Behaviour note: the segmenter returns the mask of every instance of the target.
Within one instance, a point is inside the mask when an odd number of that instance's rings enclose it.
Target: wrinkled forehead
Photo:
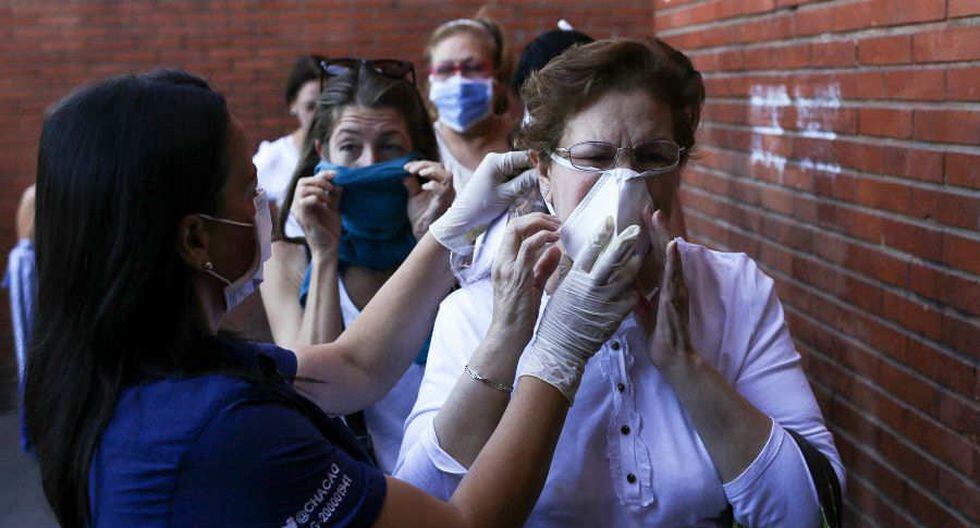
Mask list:
[[[585,141],[602,141],[621,146],[634,145],[655,139],[673,139],[672,113],[670,107],[644,90],[633,90],[625,92],[619,91],[607,92],[570,117],[566,122],[559,146],[565,147]]]
[[[407,136],[407,126],[403,115],[395,109],[386,107],[382,108],[369,108],[361,106],[350,106],[345,108],[336,122],[332,136],[336,137],[342,135],[354,135],[366,140],[388,134],[393,133]]]

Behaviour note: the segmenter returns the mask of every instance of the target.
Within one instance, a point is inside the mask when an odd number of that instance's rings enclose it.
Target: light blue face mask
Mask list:
[[[353,168],[322,161],[316,166],[315,173],[325,170],[333,170],[337,173],[332,183],[344,188],[340,206],[342,230],[339,246],[339,260],[342,264],[361,266],[377,270],[385,270],[397,267],[406,259],[416,243],[407,214],[408,194],[402,180],[410,174],[402,168],[407,162],[422,158],[416,152],[405,156],[364,167]]]
[[[439,120],[454,131],[462,133],[490,114],[492,108],[493,92],[493,80],[488,78],[467,78],[456,75],[444,80],[438,80],[430,78],[430,88],[429,99],[436,107],[439,113]]]

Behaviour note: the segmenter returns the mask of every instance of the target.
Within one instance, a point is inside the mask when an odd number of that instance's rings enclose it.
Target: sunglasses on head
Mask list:
[[[416,79],[414,66],[411,62],[393,59],[377,59],[371,60],[355,58],[337,58],[319,60],[320,72],[320,88],[322,92],[328,78],[343,75],[363,64],[371,68],[376,72],[386,77],[394,79],[408,79],[415,87]]]

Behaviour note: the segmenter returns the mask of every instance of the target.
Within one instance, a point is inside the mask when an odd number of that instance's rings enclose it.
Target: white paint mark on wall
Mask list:
[[[809,98],[802,96],[798,86],[794,91],[794,105],[797,111],[796,124],[800,133],[806,137],[814,137],[824,139],[835,139],[836,135],[833,131],[834,122],[838,114],[838,110],[841,106],[841,91],[838,82],[824,87],[818,87],[815,91],[815,97]]]
[[[800,163],[801,167],[806,170],[813,170],[826,172],[834,174],[838,174],[842,171],[840,165],[832,163],[827,163],[819,161],[815,161],[809,158],[804,158]]]
[[[833,128],[841,103],[841,92],[839,83],[834,83],[816,89],[813,97],[805,97],[797,86],[791,98],[785,85],[751,85],[749,103],[752,123],[761,123],[752,126],[752,139],[750,160],[751,164],[759,164],[777,171],[781,178],[788,158],[766,148],[764,136],[782,136],[786,134],[779,121],[780,113],[786,108],[793,107],[796,111],[796,128],[802,137],[832,140],[837,138]],[[802,169],[828,172],[834,174],[840,173],[841,169],[839,164],[817,161],[807,158],[801,162]]]

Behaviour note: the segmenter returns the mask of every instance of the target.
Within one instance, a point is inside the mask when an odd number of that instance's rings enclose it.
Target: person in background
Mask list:
[[[319,93],[319,76],[321,55],[304,55],[297,58],[287,79],[284,96],[290,114],[297,119],[298,127],[292,132],[273,141],[263,141],[253,157],[253,162],[256,167],[260,186],[268,193],[273,218],[276,222],[286,196],[286,191],[299,160],[300,150],[305,140],[315,109],[315,100]],[[260,295],[256,294],[246,299],[222,319],[222,333],[253,341],[264,342],[272,341],[272,332]],[[292,236],[302,236],[301,228],[291,217],[285,230]]]
[[[534,527],[733,526],[818,528],[823,520],[838,521],[844,468],[807,380],[784,318],[774,283],[746,254],[718,252],[674,237],[668,226],[677,185],[693,148],[705,94],[702,79],[686,56],[659,40],[610,39],[570,49],[529,78],[522,90],[531,118],[521,132],[520,143],[537,153],[538,182],[544,200],[561,221],[561,247],[574,264],[598,225],[612,215],[621,234],[643,227],[647,251],[636,287],[639,299],[636,311],[622,323],[585,370],[544,489],[527,525]],[[509,386],[534,358],[488,350],[478,342],[489,327],[494,296],[489,279],[497,256],[510,218],[503,214],[476,243],[468,280],[442,303],[435,323],[429,360],[417,403],[410,414],[395,475],[439,496],[449,496],[493,432],[508,401],[507,393],[493,387]],[[581,322],[568,317],[557,334],[577,334]],[[493,382],[492,387],[471,385],[470,370]],[[554,336],[555,329],[540,326],[536,336]],[[602,318],[603,310],[592,307],[590,319]],[[545,315],[553,298],[543,300]]]
[[[296,118],[297,128],[290,133],[273,141],[262,141],[252,161],[257,167],[259,183],[269,195],[276,208],[273,212],[274,219],[285,200],[285,193],[300,158],[300,151],[303,145],[315,111],[315,100],[319,93],[319,62],[324,58],[318,55],[304,55],[297,58],[288,76],[284,92],[284,99],[290,114]],[[299,232],[292,235],[298,236]]]
[[[18,401],[22,408],[25,368],[33,332],[34,308],[37,288],[36,281],[34,238],[35,198],[35,185],[30,185],[21,196],[16,215],[17,243],[8,256],[7,266],[3,281],[3,287],[9,291],[18,381]],[[30,445],[24,428],[23,413],[21,419],[21,434],[20,443],[22,451],[29,451]]]
[[[315,113],[300,162],[290,185],[279,225],[288,226],[287,216],[298,221],[304,237],[291,237],[285,232],[276,233],[262,294],[276,343],[287,348],[332,342],[349,327],[426,232],[430,223],[446,210],[453,198],[452,177],[438,161],[438,149],[430,120],[414,84],[412,63],[390,60],[333,59],[324,62],[327,79],[316,103]],[[421,347],[415,361],[386,396],[360,413],[348,417],[348,422],[372,450],[380,467],[388,473],[393,468],[403,434],[404,421],[416,398],[427,354],[427,346]]]
[[[526,45],[519,58],[512,80],[512,90],[520,97],[521,90],[525,82],[533,73],[538,71],[554,58],[573,46],[590,43],[595,40],[588,35],[576,30],[565,20],[559,20],[557,29],[549,30],[537,36]]]
[[[500,27],[481,10],[475,17],[448,21],[437,27],[430,36],[424,53],[429,66],[428,85],[428,97],[437,115],[435,127],[442,162],[453,176],[453,183],[457,192],[465,187],[474,169],[488,153],[510,151],[509,136],[513,123],[507,112],[511,102],[509,83],[510,66],[505,37]]]
[[[530,348],[537,364],[526,370],[501,425],[451,499],[442,501],[373,467],[337,416],[367,406],[394,385],[428,334],[438,302],[452,286],[448,250],[464,251],[465,234],[500,214],[533,177],[511,177],[532,163],[527,152],[490,157],[474,172],[475,195],[462,195],[431,229],[354,325],[333,343],[287,351],[274,346],[216,338],[222,316],[260,283],[272,236],[268,200],[257,184],[245,131],[218,94],[199,78],[177,70],[111,78],[77,91],[56,104],[45,121],[40,140],[37,182],[37,258],[40,314],[27,379],[27,425],[36,450],[44,492],[61,527],[177,526],[392,527],[474,528],[522,525],[540,490],[568,407],[565,395],[587,361],[635,304],[631,288],[639,266],[635,237],[613,236],[608,226],[594,235],[595,243],[579,256],[577,269],[555,294],[540,325],[548,329],[564,318],[583,318],[582,305],[601,306],[605,320],[587,321],[579,334],[537,340]],[[532,334],[545,277],[556,267],[556,220],[545,215],[527,218],[511,230],[494,276],[499,299],[487,346],[505,353],[525,347]]]

